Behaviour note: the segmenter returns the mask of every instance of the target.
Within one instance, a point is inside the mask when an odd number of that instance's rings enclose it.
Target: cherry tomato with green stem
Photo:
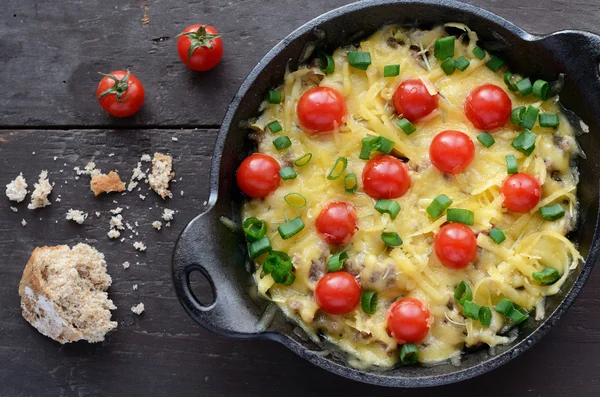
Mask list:
[[[108,74],[101,74],[104,76],[100,82],[97,89],[96,96],[102,108],[112,116],[121,118],[130,116],[136,113],[142,106],[144,102],[145,91],[141,82],[128,70],[118,70]]]
[[[206,71],[215,67],[221,60],[223,53],[223,46],[221,36],[216,29],[211,26],[199,24],[188,26],[178,37],[178,41],[177,45],[179,55],[184,64],[194,71]]]

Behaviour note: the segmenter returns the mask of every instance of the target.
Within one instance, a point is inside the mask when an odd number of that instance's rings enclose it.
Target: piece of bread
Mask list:
[[[100,173],[91,176],[90,187],[94,194],[97,196],[103,193],[117,192],[121,192],[125,190],[125,186],[116,172],[111,171],[107,174]]]
[[[152,172],[148,177],[149,183],[151,188],[164,199],[172,197],[172,194],[169,189],[169,182],[175,177],[175,173],[172,170],[172,157],[161,153],[154,153],[154,157],[152,161]]]
[[[71,249],[65,245],[35,248],[24,270],[19,289],[23,317],[41,333],[63,344],[83,340],[90,342],[99,342],[104,340],[105,334],[117,327],[117,322],[110,321],[111,311],[117,309],[106,292],[113,281],[106,271],[106,264],[103,254],[86,244],[77,244]]]

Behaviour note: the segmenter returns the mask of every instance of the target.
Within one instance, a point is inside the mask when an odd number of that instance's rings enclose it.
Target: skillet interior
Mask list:
[[[600,143],[600,120],[594,116],[600,113],[600,102],[595,98],[600,90],[598,63],[600,59],[600,37],[584,32],[566,31],[543,37],[532,36],[499,17],[475,7],[451,1],[363,1],[330,12],[308,23],[294,32],[267,54],[250,74],[236,95],[225,118],[218,138],[212,166],[210,209],[190,223],[181,236],[174,253],[173,274],[176,292],[184,307],[195,320],[207,328],[229,336],[267,338],[277,340],[313,363],[341,375],[365,382],[398,387],[421,387],[460,381],[488,371],[517,356],[542,337],[572,302],[581,289],[595,261],[599,245],[597,233],[600,154],[596,149]],[[235,172],[241,161],[254,149],[247,138],[248,130],[243,127],[244,121],[256,116],[260,104],[268,90],[282,81],[288,60],[292,69],[296,68],[307,50],[317,48],[331,51],[342,45],[354,43],[376,31],[382,25],[391,22],[428,28],[447,22],[463,22],[477,32],[483,47],[503,57],[512,69],[532,77],[554,80],[559,73],[566,73],[565,85],[560,97],[564,106],[578,114],[590,127],[590,133],[578,137],[588,159],[578,162],[582,180],[579,186],[580,220],[577,230],[569,237],[578,242],[580,251],[587,260],[569,278],[560,293],[547,299],[546,319],[542,322],[529,321],[520,331],[518,339],[511,345],[497,347],[495,356],[490,356],[487,349],[475,350],[463,355],[462,366],[456,367],[448,363],[432,367],[414,366],[384,370],[376,368],[357,370],[346,366],[343,354],[328,346],[326,351],[313,343],[305,341],[294,333],[294,325],[278,314],[265,333],[258,331],[257,324],[267,302],[257,297],[250,273],[245,270],[245,248],[243,238],[228,231],[217,219],[225,215],[240,224],[240,209],[243,198],[235,185]],[[207,275],[215,290],[215,303],[207,307],[201,306],[194,298],[189,286],[189,272],[199,270]]]

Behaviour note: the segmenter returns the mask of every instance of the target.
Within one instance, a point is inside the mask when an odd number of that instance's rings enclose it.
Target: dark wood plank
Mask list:
[[[231,1],[163,0],[106,0],[100,1],[64,0],[59,3],[30,0],[3,0],[0,4],[0,85],[4,88],[0,100],[0,126],[99,126],[103,125],[218,126],[230,101],[244,78],[263,55],[287,34],[315,16],[351,1],[347,0],[309,1],[284,0],[268,2],[257,0]],[[479,5],[509,19],[532,33],[548,33],[559,29],[576,28],[599,32],[597,21],[598,0],[579,1],[549,0],[542,3],[517,1],[469,0],[471,4]],[[96,72],[108,72],[122,68],[131,68],[144,83],[147,90],[146,105],[138,115],[126,121],[112,120],[101,111],[93,97],[100,77]],[[200,22],[212,24],[224,34],[225,54],[221,66],[207,73],[195,73],[187,70],[177,57],[175,36],[187,25]],[[147,13],[149,23],[143,25],[142,20]]]

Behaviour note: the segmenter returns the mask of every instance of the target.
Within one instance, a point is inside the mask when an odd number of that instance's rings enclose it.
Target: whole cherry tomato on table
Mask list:
[[[322,209],[316,221],[316,226],[319,236],[328,243],[333,244],[340,244],[347,243],[353,236],[357,229],[357,218],[356,211],[352,204],[344,201],[331,201]]]
[[[451,269],[461,269],[466,267],[474,261],[477,254],[477,244],[475,235],[468,226],[458,223],[449,223],[444,226],[435,234],[434,241],[434,249],[437,257],[444,266]]]
[[[280,183],[280,164],[273,158],[265,154],[255,153],[243,160],[237,171],[236,177],[238,185],[243,193],[253,198],[262,198],[267,196],[277,189]]]
[[[98,86],[96,96],[102,108],[112,116],[121,118],[130,116],[137,112],[142,106],[144,102],[145,91],[141,82],[128,70],[118,70],[108,74],[103,74],[103,77]]]
[[[323,86],[310,89],[303,94],[300,98],[297,105],[297,114],[300,125],[304,131],[311,135],[316,134],[327,134],[331,133],[345,122],[347,111],[347,107],[343,95],[338,91],[332,88]]]
[[[534,177],[526,173],[516,173],[506,178],[501,188],[501,192],[504,197],[503,205],[511,211],[519,213],[527,212],[534,208],[539,202],[541,198],[542,192],[541,186],[538,180]]]
[[[426,337],[429,331],[432,320],[430,312],[427,306],[420,300],[412,297],[408,297],[399,300],[393,303],[388,310],[387,319],[387,325],[388,331],[395,340],[400,344],[409,343],[418,343]]]
[[[406,193],[410,187],[411,179],[406,167],[404,163],[392,156],[386,155],[381,155],[368,161],[363,170],[362,177],[364,191],[371,197],[377,199],[391,199],[400,197]]]
[[[179,55],[186,66],[195,71],[206,71],[213,68],[220,62],[223,52],[223,46],[221,36],[214,27],[206,25],[197,24],[187,27],[179,36],[177,45]]]
[[[470,92],[465,102],[465,113],[467,117],[476,128],[482,130],[488,130],[497,128],[503,126],[509,120],[512,109],[512,103],[509,97],[503,89],[493,84],[485,84],[476,88]]]
[[[418,79],[403,80],[396,90],[393,96],[393,102],[396,112],[411,122],[415,122],[425,117],[435,110],[438,106],[438,96],[430,94],[422,80]]]
[[[328,313],[336,315],[341,315],[351,312],[359,302],[361,293],[359,284],[353,276],[346,272],[342,271],[329,273],[324,276],[318,281],[314,294],[317,305],[323,310]]]
[[[429,156],[433,165],[441,171],[452,174],[457,174],[462,172],[470,165],[474,158],[475,154],[475,147],[468,135],[458,131],[446,130],[436,135],[432,141],[429,150]]]

